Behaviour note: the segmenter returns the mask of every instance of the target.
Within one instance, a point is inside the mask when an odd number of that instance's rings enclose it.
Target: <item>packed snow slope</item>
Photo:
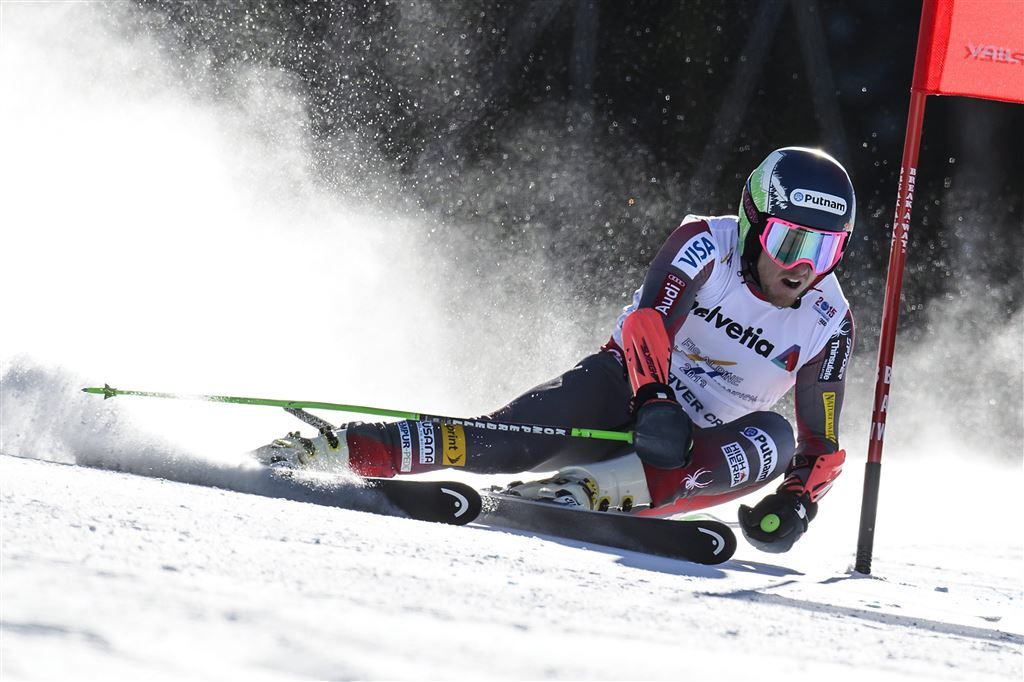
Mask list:
[[[452,528],[262,496],[255,464],[240,454],[300,425],[280,409],[90,396],[78,389],[107,382],[123,389],[332,401],[465,416],[487,413],[599,348],[629,293],[594,289],[592,300],[574,300],[560,284],[573,271],[547,258],[541,234],[504,257],[438,238],[437,222],[396,191],[398,171],[374,158],[372,140],[339,139],[337,159],[314,159],[302,90],[286,72],[254,66],[224,72],[200,50],[168,49],[168,36],[149,34],[133,3],[115,2],[0,2],[0,421],[0,679],[757,679],[1015,679],[1022,677],[1021,397],[1022,313],[966,300],[929,303],[927,332],[914,344],[901,337],[894,368],[872,578],[852,574],[874,367],[873,348],[861,345],[851,367],[842,436],[850,461],[805,538],[788,555],[762,555],[741,541],[734,560],[713,568],[483,527]],[[647,237],[652,245],[689,211],[721,211],[723,207],[681,206]],[[868,238],[888,240],[876,219],[857,229]],[[484,207],[494,177],[482,179],[473,206]],[[336,169],[328,184],[314,168]],[[731,522],[735,505],[715,511]]]
[[[1020,472],[979,469],[971,474],[986,485],[965,484],[960,467],[944,466],[925,476],[895,459],[886,469],[885,486],[892,493],[882,505],[873,577],[850,573],[856,533],[857,471],[851,472],[799,545],[787,555],[764,555],[742,542],[734,559],[716,568],[478,526],[454,527],[318,506],[110,471],[2,455],[2,679],[81,678],[578,679],[790,679],[794,674],[837,679],[1021,679],[1024,634],[1021,611]],[[950,490],[948,504],[923,509],[895,493],[909,484]],[[241,460],[219,475],[242,477],[248,465]]]

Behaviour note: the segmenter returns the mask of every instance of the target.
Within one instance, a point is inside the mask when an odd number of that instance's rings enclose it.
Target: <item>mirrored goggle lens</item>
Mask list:
[[[793,267],[802,262],[808,263],[817,274],[822,274],[834,267],[841,257],[847,234],[842,232],[821,232],[802,227],[795,224],[770,217],[761,236],[761,242],[764,249],[775,262],[785,268]]]

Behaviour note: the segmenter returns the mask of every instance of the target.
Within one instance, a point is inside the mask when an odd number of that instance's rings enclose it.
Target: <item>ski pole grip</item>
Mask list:
[[[606,430],[573,428],[572,431],[573,436],[584,438],[591,438],[605,440],[625,442],[631,444],[633,443],[633,432],[608,431]]]

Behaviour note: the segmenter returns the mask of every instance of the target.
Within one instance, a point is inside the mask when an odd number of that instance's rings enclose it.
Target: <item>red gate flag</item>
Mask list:
[[[920,26],[895,214],[879,341],[878,368],[865,474],[855,571],[870,574],[880,483],[880,471],[903,277],[926,99],[928,95],[957,95],[1024,103],[1024,0],[924,0]]]
[[[912,89],[927,94],[957,95],[1024,103],[1024,0],[924,0],[915,72]]]

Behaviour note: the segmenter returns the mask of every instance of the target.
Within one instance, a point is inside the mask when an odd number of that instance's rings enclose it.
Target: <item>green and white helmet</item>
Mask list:
[[[822,151],[803,147],[785,147],[774,151],[751,173],[744,187],[738,214],[739,243],[745,268],[755,273],[757,260],[762,250],[760,237],[769,218],[776,218],[817,231],[852,233],[855,221],[856,203],[854,190],[847,172],[839,162]]]

